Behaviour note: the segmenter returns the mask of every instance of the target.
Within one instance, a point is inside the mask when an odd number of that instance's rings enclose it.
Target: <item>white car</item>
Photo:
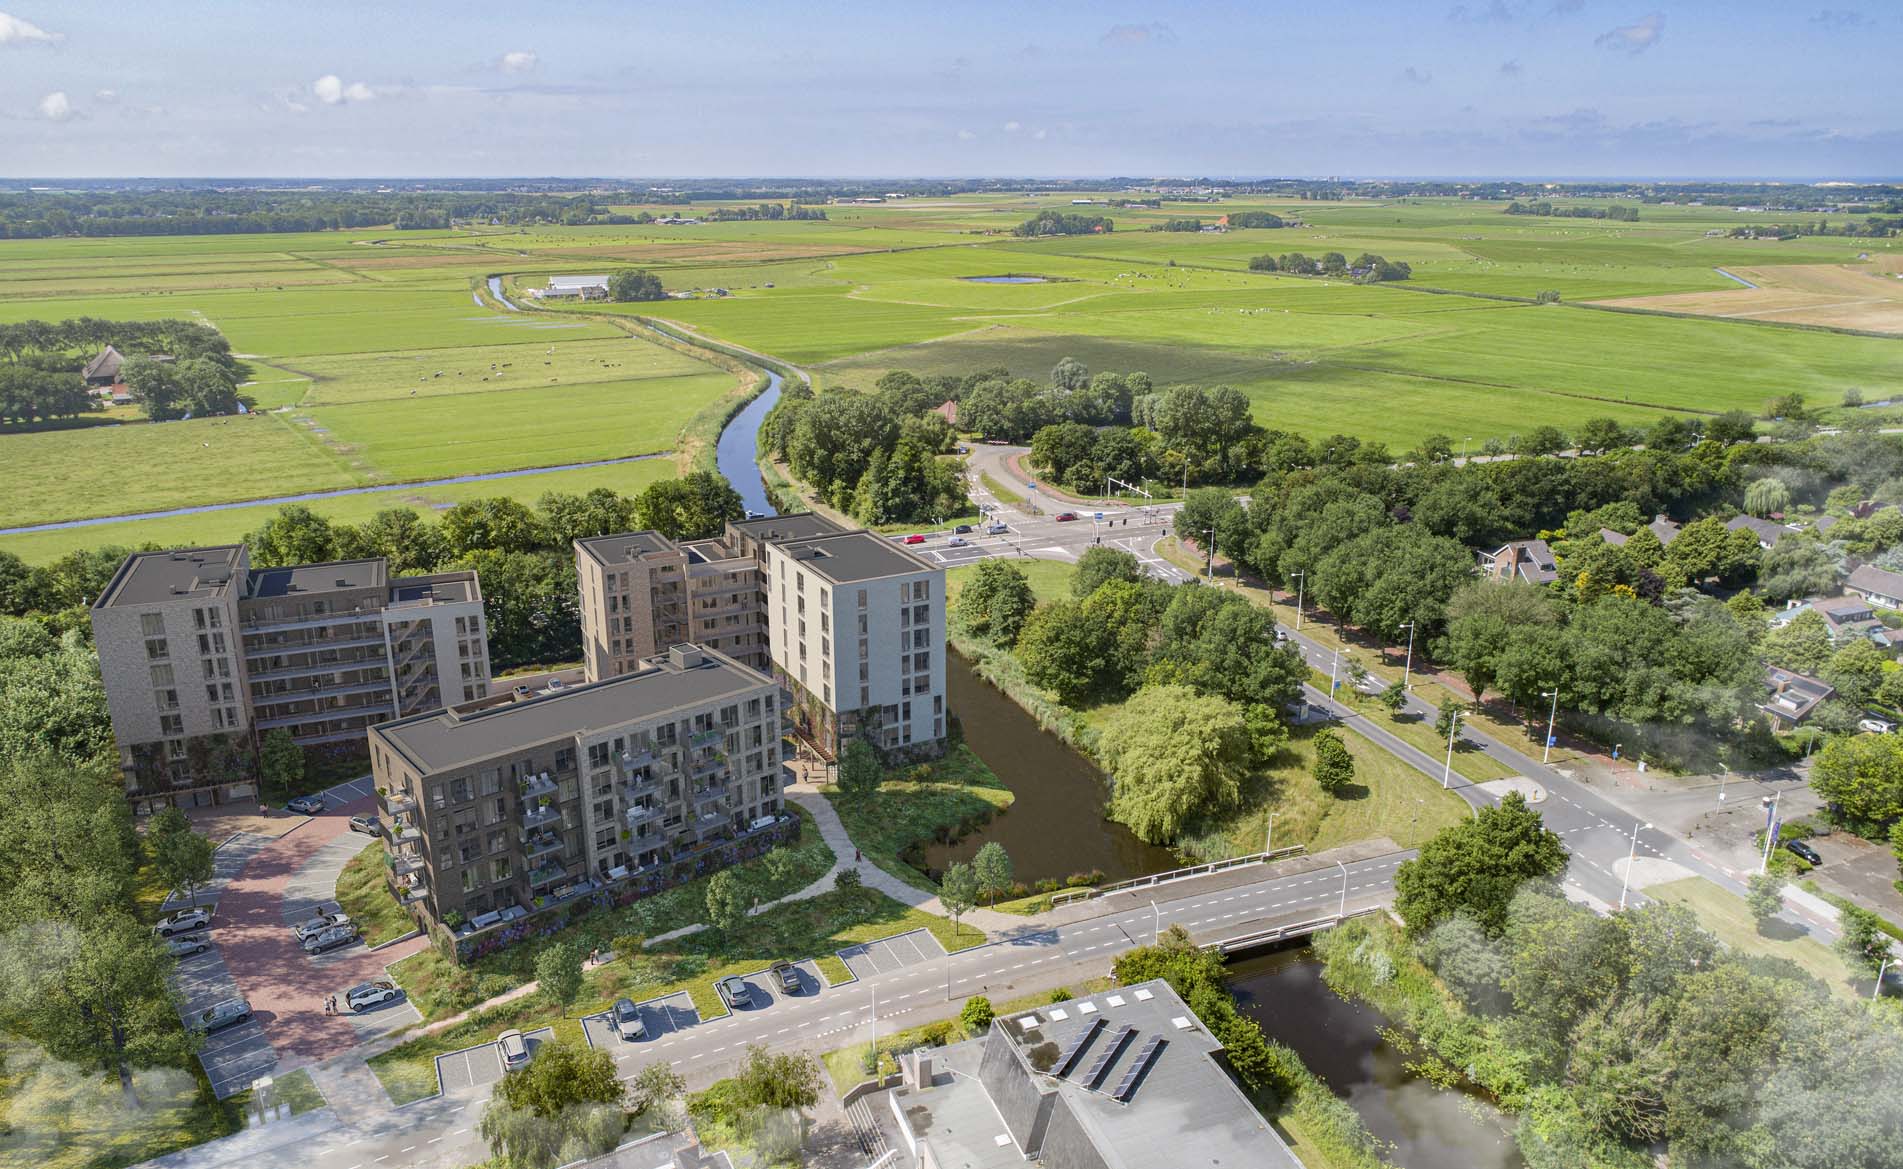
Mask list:
[[[1889,719],[1873,715],[1861,719],[1858,725],[1861,730],[1877,734],[1887,734],[1896,731],[1896,724]]]
[[[948,546],[953,547],[962,547],[967,545],[967,540],[961,536],[953,535],[948,541]]]
[[[159,936],[168,938],[208,927],[211,921],[211,911],[200,906],[180,911],[160,920],[154,927]]]
[[[355,1013],[401,998],[403,992],[392,981],[374,981],[360,984],[347,991],[344,997],[346,1005]]]
[[[168,938],[165,943],[169,954],[175,958],[189,957],[206,951],[210,946],[209,938],[204,933]]]
[[[530,1053],[524,1034],[519,1030],[511,1029],[498,1036],[496,1042],[505,1070],[519,1068],[529,1063]]]
[[[636,1004],[630,999],[624,997],[616,1001],[610,1011],[610,1023],[618,1037],[624,1041],[638,1041],[646,1038],[645,1026]]]

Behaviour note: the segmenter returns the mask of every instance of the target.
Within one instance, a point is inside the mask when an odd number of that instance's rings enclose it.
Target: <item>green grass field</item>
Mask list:
[[[821,383],[865,387],[890,368],[956,373],[997,365],[1040,379],[1065,355],[1099,370],[1145,370],[1159,384],[1231,384],[1247,393],[1260,423],[1315,435],[1345,431],[1404,450],[1430,432],[1478,443],[1546,422],[1568,427],[1603,414],[1641,425],[1668,411],[1759,410],[1768,398],[1795,390],[1830,408],[1850,386],[1878,396],[1895,387],[1903,340],[1711,319],[1613,313],[1573,305],[1576,300],[1735,288],[1716,268],[1895,260],[1900,242],[1816,237],[1773,243],[1706,236],[1754,218],[1722,207],[1646,206],[1638,223],[1506,216],[1499,204],[1456,200],[1240,201],[1111,211],[1119,230],[1107,235],[1020,241],[1008,230],[1055,198],[978,194],[829,209],[830,221],[0,241],[0,319],[180,316],[215,324],[254,365],[253,396],[273,418],[0,435],[0,527],[671,449],[684,422],[732,388],[734,376],[624,334],[605,317],[646,314],[814,368]],[[495,273],[518,295],[556,273],[598,272],[645,265],[686,300],[503,313],[477,291]],[[1411,282],[1373,287],[1248,271],[1252,255],[1375,251],[1414,266]],[[1302,226],[1203,234],[1143,230],[1168,218],[1257,209],[1300,219]],[[134,524],[114,540],[165,540],[231,526],[212,520]],[[85,540],[64,535],[0,538],[0,546],[38,557]],[[1045,276],[1045,283],[995,285],[969,278],[1008,273]],[[1541,307],[1515,301],[1551,288],[1569,303]]]

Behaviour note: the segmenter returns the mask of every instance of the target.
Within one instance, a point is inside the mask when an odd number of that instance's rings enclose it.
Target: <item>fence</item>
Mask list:
[[[1097,888],[1059,893],[1052,897],[1052,908],[1080,901],[1135,889],[1146,888],[1207,875],[1249,865],[1261,863],[1306,852],[1305,846],[1296,845],[1283,848],[1165,872],[1118,882]]]

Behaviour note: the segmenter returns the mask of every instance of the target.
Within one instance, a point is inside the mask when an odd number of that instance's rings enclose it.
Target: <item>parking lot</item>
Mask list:
[[[250,1086],[257,1078],[273,1073],[278,1057],[265,1037],[261,1022],[255,1018],[208,1035],[199,1054],[215,1093],[221,1100]],[[182,1017],[188,1022],[216,1002],[241,995],[216,945],[202,953],[180,959],[176,968],[176,983],[183,1005]]]
[[[167,896],[162,908],[166,914],[195,903],[202,905],[215,902],[228,884],[257,853],[276,842],[275,837],[251,833],[238,833],[216,847],[213,856],[213,875],[211,880],[197,887],[192,897],[186,897],[181,890],[175,890]]]
[[[945,950],[928,931],[922,929],[878,941],[840,950],[839,954],[855,977],[865,978],[871,975],[887,973],[945,957]]]
[[[353,832],[347,832],[324,844],[288,879],[283,894],[284,915],[288,925],[305,920],[319,912],[331,912],[337,909],[334,897],[338,879],[344,867],[364,849],[377,843],[376,838]]]
[[[438,1057],[436,1061],[438,1075],[444,1094],[457,1094],[484,1088],[500,1079],[504,1072],[498,1047],[493,1041]],[[524,1034],[532,1058],[539,1045],[553,1037],[553,1028],[543,1028]]]
[[[647,1042],[696,1025],[701,1021],[689,993],[682,991],[660,998],[642,1002],[636,1005],[647,1033]],[[641,1042],[626,1043],[613,1033],[606,1013],[586,1016],[581,1020],[587,1042],[593,1047],[601,1048],[617,1053],[617,1059],[626,1054],[624,1048],[640,1048]]]

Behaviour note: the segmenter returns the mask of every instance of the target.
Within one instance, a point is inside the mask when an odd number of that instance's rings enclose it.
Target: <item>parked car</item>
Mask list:
[[[926,537],[921,534],[912,534],[906,536],[903,540],[903,544],[908,545],[920,545],[926,543]]]
[[[1783,843],[1786,849],[1810,864],[1814,866],[1823,864],[1823,859],[1819,853],[1805,841],[1800,839],[1793,839]]]
[[[209,938],[202,934],[191,935],[169,938],[165,943],[169,954],[176,958],[191,956],[206,951],[210,946]]]
[[[496,1043],[504,1068],[511,1069],[522,1067],[529,1062],[530,1053],[524,1034],[520,1030],[510,1029],[498,1036]]]
[[[964,537],[955,535],[948,539],[948,546],[953,547],[962,547],[967,546],[968,542]]]
[[[1005,523],[1001,521],[996,521],[989,525],[987,529],[988,533],[995,535],[1005,534],[1009,532],[1009,526]]]
[[[345,1003],[352,1012],[360,1012],[381,1004],[399,999],[403,993],[392,981],[370,981],[353,987],[345,993]]]
[[[771,968],[771,973],[777,980],[782,990],[788,994],[798,994],[801,989],[801,983],[800,976],[796,967],[788,962],[781,961],[774,964]]]
[[[293,926],[294,931],[300,942],[329,928],[351,924],[351,920],[347,915],[340,912],[318,913],[318,914]]]
[[[351,817],[349,821],[349,828],[353,831],[370,835],[381,835],[381,826],[377,818],[372,815],[357,815]]]
[[[209,927],[211,920],[211,910],[200,907],[195,907],[179,911],[159,921],[154,927],[159,936],[167,938]]]
[[[332,927],[310,935],[302,939],[302,949],[309,954],[317,954],[349,944],[357,940],[359,935],[355,925],[346,924]]]
[[[1865,731],[1878,734],[1887,734],[1895,731],[1898,725],[1888,718],[1873,714],[1868,714],[1859,721],[1859,728]]]
[[[286,802],[286,808],[293,812],[306,815],[316,815],[324,813],[327,809],[327,805],[321,797],[313,795],[296,796]]]
[[[955,534],[964,535],[972,532],[972,526],[968,524],[958,524],[954,530]]]
[[[717,989],[720,997],[730,1010],[736,1010],[752,1005],[752,989],[745,980],[737,976],[729,976],[717,982]]]
[[[1060,512],[1054,518],[1056,522],[1070,522],[1078,520],[1077,514],[1073,512]]]
[[[610,1012],[611,1026],[616,1035],[624,1041],[638,1041],[646,1038],[645,1026],[640,1015],[638,1008],[632,999],[623,997],[615,1001]]]
[[[190,1028],[202,1034],[208,1034],[244,1022],[252,1017],[252,1012],[247,1001],[242,998],[233,998],[218,1002],[201,1012],[191,1021]]]

